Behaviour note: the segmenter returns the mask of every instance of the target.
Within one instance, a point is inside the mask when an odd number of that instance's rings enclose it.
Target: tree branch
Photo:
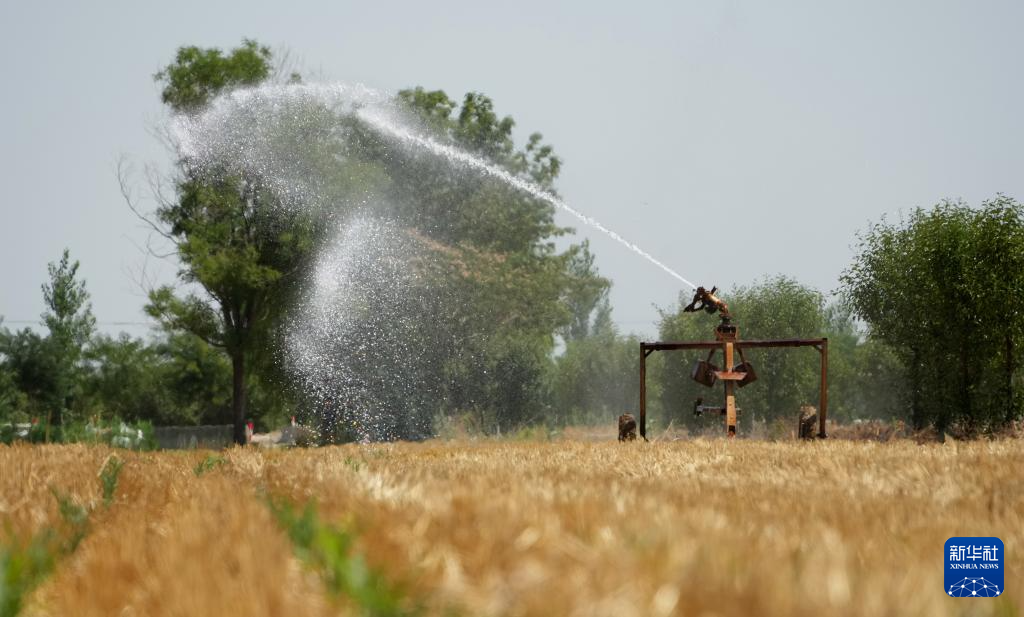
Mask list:
[[[136,203],[130,185],[129,177],[131,173],[131,167],[124,155],[118,158],[116,166],[116,173],[121,194],[127,206],[137,218],[143,222],[154,232],[168,240],[173,242],[174,238],[152,220],[143,213]]]

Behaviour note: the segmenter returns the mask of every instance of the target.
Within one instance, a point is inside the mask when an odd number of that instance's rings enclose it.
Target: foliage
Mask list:
[[[889,420],[907,418],[906,406],[902,396],[904,374],[898,358],[885,346],[863,334],[848,307],[841,303],[825,304],[821,293],[785,276],[775,276],[748,287],[739,287],[724,295],[743,339],[829,338],[829,419],[846,422],[874,418]],[[759,380],[737,391],[737,402],[743,413],[740,424],[741,433],[758,423],[770,426],[791,426],[801,405],[819,405],[820,355],[811,348],[745,350],[745,359],[752,363]],[[710,390],[690,379],[692,365],[707,354],[674,351],[654,353],[648,360],[648,400],[665,418],[695,428],[710,426],[713,419],[693,417],[693,403],[698,397],[712,405],[721,404],[718,386]],[[712,340],[718,317],[700,313],[662,312],[659,339],[685,341]],[[721,353],[717,351],[711,363],[721,365]],[[660,395],[651,391],[652,385],[661,388]],[[681,305],[690,299],[681,297]]]
[[[25,597],[44,579],[51,573],[58,559],[73,552],[87,533],[89,522],[89,512],[67,495],[53,488],[51,492],[56,500],[61,521],[59,525],[45,527],[26,541],[21,541],[15,536],[0,540],[0,617],[13,617],[20,612]]]
[[[0,422],[24,421],[29,418],[25,410],[27,406],[27,398],[23,391],[19,388],[15,380],[16,374],[6,361],[0,361]],[[9,335],[5,330],[0,329],[0,354],[4,354],[7,347],[6,342]]]
[[[46,310],[42,315],[43,321],[49,332],[46,342],[48,346],[52,384],[52,389],[45,398],[47,409],[47,423],[58,427],[62,425],[65,413],[69,410],[77,386],[77,374],[83,350],[95,328],[95,320],[92,314],[84,281],[77,281],[78,261],[71,263],[68,250],[66,248],[59,263],[48,265],[50,281],[42,287]]]
[[[87,353],[89,359],[83,379],[83,413],[95,422],[122,419],[130,423],[149,421],[161,425],[228,424],[232,422],[231,405],[232,372],[230,363],[223,353],[199,338],[186,332],[165,332],[163,336],[149,342],[123,335],[117,338],[101,336],[95,338]],[[250,377],[249,414],[261,431],[281,426],[294,412],[291,401],[277,384],[267,382],[261,373]]]
[[[457,417],[472,413],[479,428],[491,434],[540,420],[546,404],[554,334],[587,317],[608,286],[593,266],[593,257],[586,246],[572,246],[559,254],[551,240],[567,231],[553,224],[553,206],[485,175],[452,169],[446,161],[401,149],[390,149],[370,142],[358,152],[362,159],[382,168],[384,181],[376,188],[401,224],[413,230],[413,238],[426,257],[416,262],[418,287],[400,301],[409,304],[390,313],[417,315],[416,323],[390,323],[380,330],[401,333],[401,344],[432,350],[428,359],[395,367],[415,383],[430,384],[411,397],[403,391],[378,393],[399,423],[397,436],[422,438],[439,414]],[[400,92],[398,98],[439,141],[467,150],[551,192],[562,163],[537,133],[520,149],[512,138],[513,118],[497,116],[492,99],[478,93],[467,93],[460,104],[441,92],[418,88]],[[365,366],[364,381],[371,382],[377,367]]]
[[[570,253],[570,258],[567,264],[567,270],[570,275],[569,282],[564,293],[564,301],[570,313],[570,324],[559,329],[559,333],[565,341],[569,342],[586,338],[595,329],[603,326],[610,327],[610,306],[608,295],[611,285],[610,281],[598,275],[594,256],[589,247],[589,241],[585,240],[576,250]],[[603,311],[599,316],[594,314],[599,311]]]
[[[134,339],[122,333],[117,339],[104,335],[96,336],[85,355],[87,360],[83,384],[84,395],[89,399],[89,418],[120,418],[131,422],[142,419],[163,420],[170,403],[171,394],[162,382],[163,375],[161,370],[163,363],[158,346],[148,345],[140,339]]]
[[[953,428],[966,434],[997,430],[1022,415],[1021,354],[1024,317],[1018,306],[1024,286],[1024,208],[1012,199],[1001,196],[974,209],[961,202],[944,202],[929,210],[917,209],[899,224],[877,222],[860,236],[859,255],[842,276],[843,289],[855,314],[867,323],[872,337],[888,346],[907,368],[909,406],[915,429],[933,425],[942,433]]]
[[[231,365],[222,353],[195,336],[185,332],[168,332],[149,342],[123,334],[116,338],[105,335],[95,336],[83,352],[83,360],[75,374],[74,419],[49,430],[50,441],[105,443],[116,442],[124,424],[127,429],[143,431],[142,449],[154,447],[152,425],[230,424]],[[26,329],[15,333],[0,330],[0,436],[5,443],[14,439],[14,424],[37,420],[27,437],[32,440],[45,441],[48,428],[44,406],[54,387],[55,365],[46,339]],[[251,414],[261,431],[282,425],[294,411],[290,399],[274,384],[257,377],[251,390]]]
[[[223,349],[232,362],[232,417],[235,442],[244,443],[247,414],[247,379],[260,349],[272,335],[271,330],[312,247],[311,228],[297,213],[288,218],[277,207],[277,199],[254,178],[228,174],[223,170],[198,170],[181,160],[176,200],[162,204],[156,215],[163,227],[162,233],[174,242],[182,268],[179,274],[183,282],[197,285],[203,292],[179,296],[168,286],[151,291],[147,311],[170,330],[190,332],[210,345]],[[197,112],[219,93],[234,86],[258,84],[270,75],[271,52],[249,40],[226,56],[220,50],[182,47],[174,62],[156,74],[154,79],[163,84],[163,100],[176,112]]]
[[[825,307],[826,334],[829,340],[829,419],[841,423],[872,419],[890,421],[909,419],[906,392],[906,372],[900,360],[889,347],[872,337],[867,337],[855,321],[846,303],[836,302]]]
[[[83,354],[95,326],[84,281],[78,279],[79,263],[70,261],[69,252],[65,250],[60,261],[48,265],[49,280],[42,288],[46,310],[41,316],[48,335],[44,337],[27,328],[14,333],[0,327],[0,421],[24,422],[31,418],[44,418],[39,425],[45,428],[44,440],[60,440],[60,433],[69,413],[81,403],[81,379]]]
[[[209,472],[214,470],[223,465],[227,462],[223,456],[208,454],[205,458],[200,461],[193,469],[194,474],[199,477]]]
[[[123,334],[116,339],[105,336],[97,337],[88,352],[88,368],[83,386],[89,401],[89,417],[120,418],[130,422],[146,419],[162,425],[223,424],[231,422],[230,400],[231,382],[231,367],[224,355],[197,337],[186,332],[168,332],[162,337],[149,343]]]
[[[59,351],[71,355],[70,362],[77,360],[95,328],[95,319],[92,315],[89,297],[84,281],[76,280],[79,262],[70,263],[69,251],[65,249],[59,264],[49,264],[48,269],[50,281],[42,286],[44,301],[47,309],[42,316],[44,325],[48,328],[50,336]]]
[[[270,76],[271,51],[268,47],[259,45],[256,41],[245,39],[241,46],[225,55],[221,50],[214,48],[203,49],[195,46],[185,46],[178,49],[174,62],[155,74],[154,79],[164,85],[161,95],[162,101],[176,112],[193,112],[203,107],[220,92],[231,88],[258,84]]]
[[[115,456],[111,455],[100,471],[99,476],[102,487],[102,495],[104,504],[108,506],[113,501],[114,495],[122,469],[124,465],[124,461]]]
[[[12,541],[0,543],[0,617],[13,617],[20,612],[24,598],[44,578],[52,571],[57,555],[54,546],[54,532],[48,529],[32,537],[29,541],[22,543]]]
[[[61,442],[69,443],[103,444],[114,447],[138,450],[151,450],[157,447],[152,423],[147,420],[141,420],[131,423],[127,423],[116,417],[106,420],[94,415],[88,422],[76,421],[67,425],[61,435]]]
[[[359,615],[384,617],[419,614],[418,610],[413,607],[401,591],[378,572],[368,566],[364,557],[354,550],[355,535],[345,528],[320,522],[314,503],[310,502],[298,513],[290,503],[283,500],[268,499],[268,504],[280,525],[284,528],[292,542],[299,558],[320,573],[329,592],[353,602]]]
[[[551,420],[559,425],[600,423],[605,424],[614,423],[616,417],[624,413],[636,413],[639,383],[637,374],[640,340],[635,336],[620,336],[610,320],[611,308],[605,297],[592,318],[577,320],[570,335],[566,339],[564,352],[554,359],[552,374],[552,407]],[[648,388],[648,395],[652,400],[658,398],[658,383]]]
[[[26,422],[31,418],[45,417],[50,405],[57,396],[57,360],[54,347],[48,344],[46,339],[26,328],[15,333],[0,329],[0,354],[3,358],[2,373],[6,375],[8,393],[5,398],[8,402],[5,419],[14,422]]]

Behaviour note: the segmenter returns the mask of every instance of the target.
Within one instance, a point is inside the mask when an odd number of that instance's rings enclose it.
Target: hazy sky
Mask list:
[[[500,113],[514,116],[520,137],[540,130],[566,163],[558,187],[567,201],[627,237],[694,282],[728,288],[780,272],[828,292],[852,257],[856,232],[872,221],[949,197],[976,204],[1000,192],[1024,200],[1024,48],[1024,2],[620,2],[299,2],[36,2],[5,0],[0,5],[0,66],[5,84],[0,99],[0,312],[9,328],[39,319],[46,268],[67,246],[79,261],[103,330],[145,334],[145,326],[119,326],[116,322],[146,322],[139,279],[146,233],[120,199],[113,165],[119,156],[166,165],[169,157],[148,130],[163,114],[152,74],[170,61],[179,45],[233,47],[245,36],[292,52],[305,74],[393,91],[415,85],[443,89],[457,99],[470,89],[492,96]],[[578,229],[593,242],[601,272],[613,279],[614,316],[623,329],[654,336],[657,310],[677,301],[678,282],[600,234]],[[149,261],[149,276],[170,281],[176,267]],[[559,214],[561,224],[577,222]]]

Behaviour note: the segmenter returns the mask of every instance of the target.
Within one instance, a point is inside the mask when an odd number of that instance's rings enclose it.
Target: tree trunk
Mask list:
[[[921,379],[919,365],[920,360],[918,351],[914,349],[910,370],[911,394],[911,419],[912,425],[915,431],[919,431],[925,428],[925,419],[921,404],[920,394],[921,386]]]
[[[1013,341],[1011,336],[1008,332],[1005,336],[1005,361],[1006,383],[1006,412],[1004,422],[1007,425],[1013,422],[1016,416],[1016,404],[1013,385],[1013,377],[1016,369],[1014,359],[1014,350]]]
[[[960,382],[959,393],[961,413],[966,425],[968,434],[972,437],[974,437],[978,423],[972,403],[970,374],[969,370],[970,366],[966,342],[961,341],[959,353],[960,373]],[[952,423],[950,421],[947,426]]]
[[[232,404],[232,413],[234,421],[234,440],[237,445],[246,445],[246,413],[247,409],[244,352],[236,349],[232,354],[233,381]]]

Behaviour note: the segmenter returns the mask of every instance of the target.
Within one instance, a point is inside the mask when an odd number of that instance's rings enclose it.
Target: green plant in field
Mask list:
[[[36,534],[27,542],[21,542],[15,537],[8,535],[9,539],[0,543],[0,617],[12,617],[19,613],[25,596],[50,574],[58,559],[73,552],[87,533],[89,518],[88,510],[57,489],[52,487],[51,491],[57,501],[63,528],[47,527]]]
[[[209,472],[226,463],[226,459],[222,456],[210,454],[197,464],[193,470],[196,476],[199,477],[208,472]]]
[[[558,433],[550,429],[544,424],[535,424],[522,427],[515,432],[511,439],[519,441],[548,441]]]
[[[393,617],[419,614],[419,609],[413,606],[400,590],[367,564],[364,557],[353,549],[355,534],[349,529],[320,522],[314,503],[309,503],[299,512],[288,502],[268,499],[267,503],[279,524],[284,528],[293,544],[298,557],[319,572],[329,592],[333,595],[348,598],[360,609],[360,614],[370,617]]]
[[[52,529],[45,529],[26,543],[21,544],[14,540],[0,544],[0,617],[12,617],[20,611],[23,599],[52,569],[58,555],[56,535]]]
[[[123,467],[124,462],[115,456],[110,456],[103,467],[100,472],[100,479],[102,486],[102,492],[104,504],[109,506],[113,499],[120,473]]]
[[[72,553],[88,532],[89,512],[85,507],[75,502],[69,495],[62,493],[56,488],[51,488],[51,492],[58,501],[59,513],[64,526],[61,550],[65,553]]]

